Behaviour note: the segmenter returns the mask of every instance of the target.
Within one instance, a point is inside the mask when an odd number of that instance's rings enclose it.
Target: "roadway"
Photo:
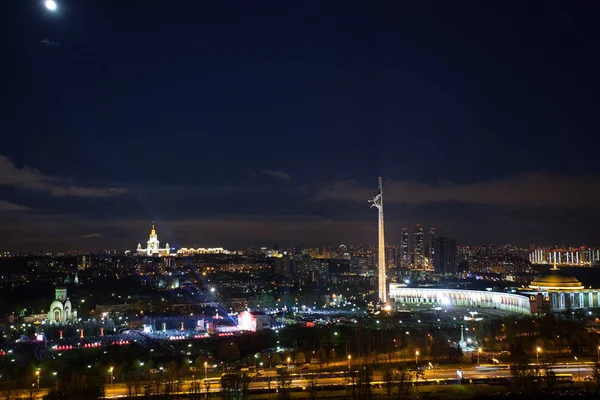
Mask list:
[[[347,386],[350,382],[345,374],[338,377],[316,378],[308,376],[314,373],[292,372],[290,387],[296,389],[307,389],[313,384],[319,388],[335,386]],[[511,376],[510,369],[492,365],[486,365],[476,366],[470,365],[466,367],[462,367],[463,379],[494,378],[507,378]],[[581,380],[586,376],[593,376],[593,363],[566,363],[552,365],[552,370],[558,374],[571,374],[575,380]],[[420,379],[430,382],[449,379],[458,379],[458,367],[449,368],[425,369],[424,374]],[[271,373],[249,383],[249,390],[253,391],[266,390],[276,390],[280,384],[272,371]],[[206,389],[203,378],[195,380],[183,380],[180,387],[173,385],[174,393],[187,394],[192,392],[194,381],[198,392],[205,393]],[[106,398],[112,398],[129,397],[129,390],[125,384],[117,382],[111,385],[107,384],[105,388]],[[146,387],[151,387],[150,393],[156,393],[156,380],[149,380],[141,383],[139,394],[146,393]],[[220,378],[210,378],[209,392],[221,392]],[[383,373],[379,371],[373,371],[373,384],[383,384]],[[35,392],[35,398],[41,398],[47,393],[48,389],[43,388]],[[18,398],[29,398],[29,391],[20,391]],[[160,392],[164,393],[165,382],[160,385]]]
[[[307,374],[298,373],[296,377],[292,376],[290,387],[295,388],[308,389],[312,383],[318,387],[335,386],[347,386],[349,382],[346,376],[327,378],[306,378],[302,376]],[[510,369],[503,369],[498,366],[480,366],[462,367],[463,379],[491,378],[500,377],[507,378],[511,377]],[[572,374],[575,380],[580,380],[587,375],[593,375],[593,365],[580,363],[582,364],[556,364],[551,369],[558,374]],[[423,380],[432,381],[458,378],[457,368],[441,368],[436,370],[430,369],[425,369]],[[274,390],[278,388],[279,382],[274,375],[264,377],[259,381],[254,381],[249,384],[249,390]],[[114,384],[114,387],[106,386],[106,397],[113,398],[128,396],[129,392],[124,384]],[[210,379],[210,392],[221,392],[221,386],[218,379]],[[180,389],[180,393],[191,393],[193,381],[184,381]],[[376,370],[373,374],[373,384],[383,384],[383,373]],[[198,378],[199,391],[205,394],[204,380]],[[153,385],[153,389],[155,392],[157,386]],[[146,382],[146,386],[152,382]]]

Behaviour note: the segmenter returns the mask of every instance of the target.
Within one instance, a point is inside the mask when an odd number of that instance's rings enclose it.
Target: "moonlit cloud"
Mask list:
[[[0,155],[0,186],[10,186],[23,189],[34,190],[48,192],[51,196],[58,197],[109,197],[121,195],[127,192],[127,189],[114,187],[83,187],[70,184],[66,179],[49,176],[36,169],[28,167],[19,168],[6,156]]]
[[[0,200],[0,212],[26,212],[32,210],[28,207],[23,205],[17,204],[2,200]]]
[[[291,175],[283,171],[267,170],[261,170],[260,172],[264,174],[269,176],[287,181],[291,181]]]
[[[548,172],[530,172],[500,179],[463,184],[450,182],[435,184],[411,181],[384,180],[384,202],[416,204],[431,203],[454,202],[484,205],[518,205],[564,207],[572,208],[589,206],[596,207],[600,202],[600,176],[595,175],[583,176],[575,176],[559,175]],[[375,184],[371,187],[360,186],[356,181],[335,181],[320,185],[313,200],[318,201],[341,201],[364,202],[371,198],[377,189]]]

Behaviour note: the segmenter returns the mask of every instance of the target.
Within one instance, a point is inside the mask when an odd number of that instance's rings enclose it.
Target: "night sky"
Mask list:
[[[376,244],[377,215],[366,201],[376,195],[377,176],[383,176],[387,242],[398,245],[400,228],[420,223],[462,243],[527,243],[600,245],[599,132],[600,106],[600,2],[596,1],[248,1],[56,0],[60,8],[52,14],[37,0],[9,0],[1,2],[2,56],[2,105],[0,112],[0,250],[54,250],[100,248],[129,249],[146,240],[152,220],[156,221],[159,238],[175,247],[244,247],[248,245]],[[60,46],[41,43],[46,38]]]

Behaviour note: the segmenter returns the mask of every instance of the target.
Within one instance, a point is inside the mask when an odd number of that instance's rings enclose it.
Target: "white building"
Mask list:
[[[141,256],[149,256],[153,257],[168,256],[191,256],[209,254],[222,254],[227,255],[236,253],[220,247],[210,248],[186,248],[184,247],[179,249],[175,252],[171,253],[172,250],[168,243],[161,249],[160,244],[153,222],[151,231],[150,233],[146,248],[142,248],[141,244],[137,244],[136,255]],[[125,252],[129,255],[129,250]]]
[[[452,306],[476,308],[477,307],[498,309],[527,315],[531,313],[529,297],[517,294],[484,291],[451,289],[415,288],[409,288],[399,284],[390,284],[389,295],[391,303],[398,306],[407,305],[422,305],[452,307]]]
[[[536,308],[546,308],[554,312],[560,312],[568,310],[598,308],[600,308],[600,289],[586,288],[577,278],[567,275],[554,266],[548,273],[542,274],[530,283],[529,287],[519,289],[520,292],[530,296],[533,301],[538,296],[542,299],[541,304]],[[549,303],[545,307],[543,303]]]
[[[177,250],[177,254],[183,256],[189,256],[207,254],[231,254],[231,252],[221,247],[217,248],[181,248]]]
[[[152,229],[150,233],[146,248],[142,248],[141,244],[138,244],[136,254],[140,256],[156,256],[154,257],[162,256],[166,256],[170,255],[170,248],[168,242],[164,248],[160,248],[160,244],[153,222]]]
[[[580,309],[600,308],[600,289],[587,288],[577,279],[561,272],[558,268],[554,267],[548,273],[542,274],[533,280],[527,288],[520,288],[517,293],[509,293],[486,291],[434,288],[410,288],[400,284],[390,284],[389,295],[391,303],[401,307],[414,305],[436,307],[442,307],[491,308],[523,314],[535,314]]]
[[[65,324],[73,321],[77,319],[77,314],[76,310],[74,310],[70,301],[67,297],[67,288],[55,288],[55,301],[52,302],[48,315],[48,324]]]

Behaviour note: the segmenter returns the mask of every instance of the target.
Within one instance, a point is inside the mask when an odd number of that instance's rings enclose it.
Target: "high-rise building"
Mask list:
[[[402,228],[401,234],[400,255],[400,266],[403,268],[408,268],[410,264],[410,250],[409,246],[410,240],[410,236],[407,228]]]
[[[86,269],[91,267],[92,265],[92,260],[91,255],[84,255],[78,258],[78,269],[81,270],[86,270]]]
[[[283,257],[279,258],[275,261],[275,273],[280,276],[288,278],[292,278],[292,274],[293,270],[292,265],[292,258],[288,255],[284,255]]]
[[[435,255],[434,270],[436,274],[447,275],[454,275],[458,273],[457,254],[457,246],[455,240],[443,237],[438,237],[435,241]]]
[[[436,233],[436,228],[431,228],[429,232],[428,243],[428,257],[429,265],[433,267],[435,260],[435,243],[437,232]]]
[[[351,273],[355,274],[366,275],[368,272],[368,261],[367,257],[357,256],[353,256],[351,259],[350,263]]]
[[[425,246],[424,239],[424,231],[421,225],[417,224],[414,228],[413,233],[413,258],[412,263],[415,268],[420,269],[424,267]]]
[[[388,269],[397,267],[397,248],[394,246],[393,246],[386,247],[385,259],[386,261],[386,268]]]
[[[153,221],[152,227],[147,244],[147,248],[142,248],[141,244],[138,242],[136,254],[142,256],[166,256],[170,255],[171,250],[169,244],[166,244],[165,248],[160,248],[158,237],[155,228]]]

